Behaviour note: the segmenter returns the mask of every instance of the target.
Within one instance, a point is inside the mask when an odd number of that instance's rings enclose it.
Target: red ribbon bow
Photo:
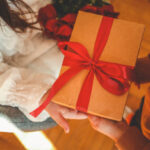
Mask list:
[[[88,68],[89,72],[82,86],[77,102],[76,106],[77,110],[84,111],[82,112],[87,112],[89,102],[93,84],[94,76],[95,75],[97,79],[102,86],[102,87],[113,94],[117,95],[121,95],[128,91],[128,90],[130,86],[129,77],[132,67],[119,64],[112,63],[101,61],[99,59],[107,42],[113,22],[113,18],[107,17],[103,17],[98,33],[94,48],[94,51],[93,58],[90,58],[90,57],[87,50],[84,46],[79,43],[73,42],[61,42],[58,44],[62,52],[65,56],[63,64],[64,65],[71,67],[59,77],[53,85],[47,98],[41,106],[34,111],[30,113],[31,115],[35,117],[48,105],[50,101],[63,86],[74,76],[82,70]],[[68,46],[68,50],[65,50],[66,46]]]

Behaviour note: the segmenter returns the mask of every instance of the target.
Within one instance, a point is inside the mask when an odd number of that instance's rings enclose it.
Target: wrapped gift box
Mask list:
[[[99,60],[106,62],[121,64],[129,66],[135,66],[136,61],[140,47],[141,42],[144,31],[144,25],[118,19],[114,19],[108,40],[104,49],[101,56],[100,56]],[[96,77],[94,77],[93,88],[92,86],[92,91],[88,107],[87,113],[106,118],[119,121],[121,120],[126,102],[128,94],[128,92],[122,95],[115,95],[109,92],[102,87],[98,81]],[[77,18],[72,34],[70,41],[75,42],[79,42],[87,48],[90,57],[92,57],[93,53],[94,46],[97,35],[103,16],[97,15],[90,13],[80,11]],[[85,69],[76,74],[53,98],[52,101],[59,104],[66,106],[70,108],[76,109],[76,105],[79,94],[84,81],[89,71]],[[60,74],[64,73],[69,67],[63,65]]]
[[[141,42],[144,31],[144,25],[118,19],[114,19],[108,40],[104,49],[101,56],[100,56],[99,60],[106,62],[121,64],[135,67],[136,61],[140,47]],[[126,102],[128,94],[128,92],[122,95],[115,95],[109,92],[102,87],[98,81],[96,77],[94,77],[93,88],[92,86],[92,91],[88,107],[87,113],[106,118],[119,121],[121,120]],[[77,18],[72,34],[70,41],[75,42],[79,42],[87,48],[90,57],[92,57],[93,53],[94,46],[97,35],[103,16],[97,15],[90,13],[80,11]],[[76,109],[76,105],[81,88],[86,77],[89,71],[85,69],[76,74],[53,98],[52,101],[59,104],[66,106],[70,108]],[[63,65],[60,74],[64,73],[69,67]]]
[[[37,116],[47,105],[50,99],[54,102],[64,106],[86,112],[94,115],[99,116],[110,119],[120,121],[122,117],[128,94],[128,90],[122,94],[113,93],[117,88],[127,87],[126,80],[122,79],[128,77],[128,72],[126,75],[126,69],[122,69],[121,76],[122,76],[120,80],[120,70],[114,68],[119,65],[123,68],[134,68],[140,47],[141,42],[144,31],[144,25],[118,19],[114,19],[90,13],[80,11],[77,17],[70,41],[71,42],[76,42],[82,44],[86,49],[87,55],[89,55],[87,60],[89,69],[83,68],[68,81],[62,88],[58,88],[63,84],[60,82],[67,80],[67,76],[63,76],[65,72],[69,77],[68,71],[72,68],[71,73],[77,69],[65,65],[66,63],[65,58],[61,69],[60,76],[51,88],[50,93],[46,101],[36,110],[31,113],[33,116]],[[72,49],[70,46],[67,50],[63,50],[60,43],[59,45],[61,49],[64,53],[69,52],[73,53],[78,56],[79,48]],[[105,76],[109,76],[108,78],[98,79],[97,72],[99,72]],[[99,52],[94,49],[100,50],[101,48],[100,58],[98,55],[97,59],[93,59],[93,56]],[[93,82],[90,86],[88,84],[84,84],[88,76],[89,84],[90,82],[92,76]],[[83,85],[87,87],[85,91],[81,93],[83,90]],[[106,65],[101,66],[97,66],[97,64],[103,64],[103,61]],[[73,58],[68,57],[71,59],[69,66],[73,62]],[[113,78],[111,72],[113,72],[116,71],[113,75]],[[88,91],[92,87],[91,93]],[[85,98],[87,94],[90,98]],[[116,66],[109,65],[107,64],[114,64]],[[126,86],[122,86],[121,82]],[[98,49],[95,46],[98,45]],[[82,97],[78,96],[82,94]],[[82,64],[84,61],[82,59]],[[89,74],[94,74],[90,76]]]

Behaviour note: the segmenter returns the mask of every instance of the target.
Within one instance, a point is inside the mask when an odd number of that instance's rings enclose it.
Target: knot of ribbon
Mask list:
[[[108,39],[111,29],[113,22],[113,18],[107,17],[103,17],[101,23],[97,36],[94,47],[94,51],[92,59],[89,55],[88,51],[82,44],[75,42],[60,42],[58,45],[65,57],[64,58],[63,65],[65,66],[69,66],[69,69],[65,72],[59,76],[59,77],[53,85],[51,89],[47,98],[42,105],[32,112],[30,114],[35,117],[39,115],[44,108],[48,105],[50,101],[65,84],[78,73],[84,69],[88,69],[89,70],[87,75],[84,81],[80,91],[76,105],[76,109],[83,112],[87,112],[88,107],[92,90],[94,78],[94,75],[102,87],[111,93],[117,95],[121,95],[128,91],[130,84],[129,77],[130,79],[130,74],[133,68],[130,66],[114,63],[106,62],[99,60],[100,57],[103,51]]]

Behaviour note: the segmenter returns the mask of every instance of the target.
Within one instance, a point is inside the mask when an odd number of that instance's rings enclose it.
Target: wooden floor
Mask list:
[[[70,127],[71,127],[71,131],[67,136],[60,127],[56,127],[42,132],[47,136],[47,137],[53,144],[55,146],[56,150],[116,150],[116,149],[112,140],[97,132],[93,130],[90,126],[88,120],[83,120],[85,121],[69,121]],[[112,3],[116,11],[120,12],[120,16],[119,18],[144,24],[146,25],[146,28],[142,44],[141,49],[139,56],[140,57],[146,56],[150,51],[150,0],[111,0]],[[19,141],[15,136],[16,135],[5,133],[0,133],[0,150],[24,150],[24,148]],[[131,88],[128,100],[128,105],[134,109],[135,111],[138,107],[140,102],[141,97],[145,94],[147,86],[149,86],[148,83],[147,85],[143,85],[140,90],[136,87],[133,85]]]

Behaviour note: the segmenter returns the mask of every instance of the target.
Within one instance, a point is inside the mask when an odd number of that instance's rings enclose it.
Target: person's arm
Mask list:
[[[124,133],[118,138],[116,142],[116,146],[121,150],[150,150],[150,141],[147,140],[139,130],[138,128],[134,127],[128,127]]]
[[[74,110],[72,110],[54,103],[50,102],[45,111],[44,111],[36,118],[32,117],[29,113],[31,112],[38,107],[39,107],[40,103],[41,100],[45,100],[47,96],[48,91],[56,79],[50,75],[41,73],[35,72],[29,69],[12,67],[7,65],[8,64],[0,63],[0,104],[14,107],[18,107],[31,121],[42,121],[46,120],[49,116],[53,118],[65,131],[65,132],[69,132],[69,126],[65,119],[84,119],[88,117],[86,115],[81,113]]]
[[[93,116],[89,116],[89,119],[91,124],[94,129],[103,134],[107,136],[113,140],[116,144],[117,148],[119,148],[119,150],[150,150],[150,141],[147,140],[136,127],[131,127],[127,126],[125,122],[118,122],[112,121],[105,119]]]
[[[29,113],[38,107],[40,101],[43,96],[51,86],[53,83],[55,79],[50,75],[39,73],[36,72],[28,69],[15,67],[10,66],[5,63],[0,63],[0,104],[2,105],[6,105],[14,107],[18,107],[30,120],[35,121],[42,121],[48,118],[49,115],[45,111],[40,115],[36,118],[32,117]]]

